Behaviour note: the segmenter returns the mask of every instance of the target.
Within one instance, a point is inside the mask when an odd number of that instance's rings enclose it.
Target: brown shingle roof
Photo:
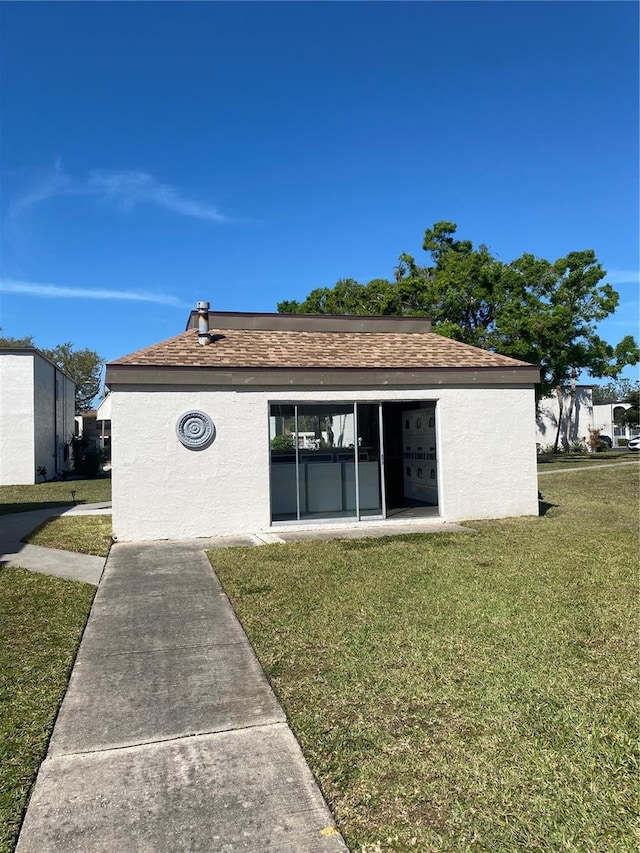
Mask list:
[[[492,368],[508,368],[529,367],[527,363],[451,340],[434,333],[311,331],[211,328],[212,343],[206,346],[199,345],[197,329],[189,329],[182,334],[110,362],[114,365],[171,367],[313,369],[365,369]]]

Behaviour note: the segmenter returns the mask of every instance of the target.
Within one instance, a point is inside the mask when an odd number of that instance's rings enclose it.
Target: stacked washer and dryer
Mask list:
[[[438,505],[437,461],[436,442],[436,415],[435,404],[428,407],[402,412],[403,433],[404,495],[406,499],[433,505]]]

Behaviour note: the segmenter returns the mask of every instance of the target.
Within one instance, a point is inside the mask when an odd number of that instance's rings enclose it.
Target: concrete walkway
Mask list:
[[[206,556],[204,549],[318,538],[465,529],[428,520],[405,524],[385,523],[358,530],[319,529],[201,540],[114,544],[102,574],[104,560],[21,544],[19,539],[52,515],[110,511],[109,504],[0,517],[0,559],[38,571],[100,582],[47,753],[34,785],[15,853],[112,853],[129,850],[138,853],[266,853],[346,853],[347,849],[251,647]]]
[[[97,593],[50,743],[33,790],[17,847],[17,853],[89,853],[202,851],[244,853],[329,853],[347,850],[246,637],[202,549],[222,542],[221,541],[114,544]]]
[[[69,579],[83,581],[97,585],[105,565],[105,558],[27,544],[21,540],[49,518],[57,516],[111,514],[111,502],[102,503],[43,509],[21,513],[0,515],[0,565],[18,566],[32,571]]]

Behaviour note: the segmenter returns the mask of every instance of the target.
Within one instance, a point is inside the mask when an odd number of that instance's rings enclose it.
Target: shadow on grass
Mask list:
[[[541,465],[548,464],[559,464],[568,465],[581,463],[594,464],[608,462],[625,461],[632,457],[630,451],[611,451],[592,454],[566,454],[562,453],[556,454],[542,454],[537,456],[537,464]]]
[[[73,506],[73,502],[71,500],[67,501],[35,502],[27,502],[0,504],[0,515],[19,513],[37,510],[41,510],[62,507],[68,507]],[[86,501],[78,501],[77,504],[86,503]]]
[[[539,501],[539,516],[542,517],[546,515],[549,510],[558,506],[558,505],[553,504],[543,501]]]

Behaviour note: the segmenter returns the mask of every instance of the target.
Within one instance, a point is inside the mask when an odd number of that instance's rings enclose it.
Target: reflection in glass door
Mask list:
[[[300,508],[298,504],[297,474],[298,462],[296,439],[297,431],[295,405],[279,405],[271,404],[270,409],[269,427],[270,450],[270,480],[272,521],[281,521],[294,520],[300,518]]]
[[[381,449],[381,418],[380,403],[356,403],[358,446],[357,478],[358,488],[358,504],[360,517],[383,516]]]
[[[269,415],[271,510],[272,521],[279,521],[342,518],[381,517],[384,513],[384,490],[381,445],[381,404],[336,403],[271,404]]]
[[[355,417],[353,404],[325,403],[321,404],[302,404],[297,406],[299,468],[298,473],[298,484],[300,499],[300,519],[354,517],[356,512],[355,501],[350,501],[349,496],[355,490],[355,478],[353,461],[355,441]]]

